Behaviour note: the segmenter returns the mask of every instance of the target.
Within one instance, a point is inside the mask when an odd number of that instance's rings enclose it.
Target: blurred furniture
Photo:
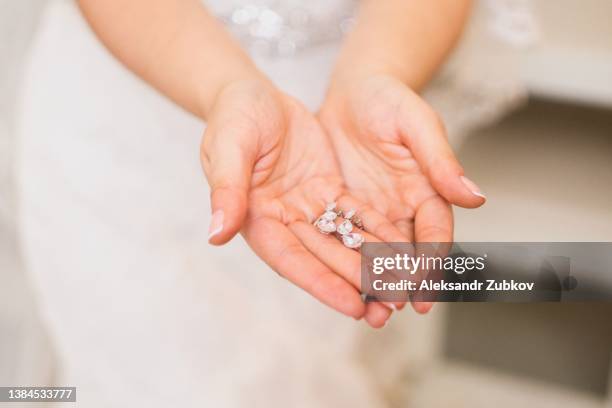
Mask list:
[[[539,40],[525,55],[519,69],[534,103],[497,125],[477,132],[469,137],[458,153],[467,170],[490,196],[487,205],[477,211],[456,209],[457,241],[522,241],[527,237],[535,241],[612,241],[612,130],[612,1],[608,0],[532,0],[539,25]],[[609,304],[542,304],[524,305],[444,304],[425,320],[415,319],[411,323],[417,337],[423,337],[411,351],[413,367],[406,378],[413,383],[406,392],[412,406],[443,407],[543,407],[612,408],[612,312]]]
[[[587,0],[583,1],[567,0],[549,1],[537,0],[532,2],[535,9],[540,29],[540,40],[526,56],[522,64],[522,76],[534,96],[603,107],[612,108],[612,27],[610,23],[612,16],[612,2],[608,0]]]

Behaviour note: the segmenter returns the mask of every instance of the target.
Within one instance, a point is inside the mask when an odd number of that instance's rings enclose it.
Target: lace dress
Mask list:
[[[157,94],[115,61],[90,32],[73,1],[49,1],[23,79],[19,121],[18,184],[19,188],[19,224],[24,261],[38,296],[40,308],[60,360],[59,384],[77,386],[79,402],[86,407],[237,407],[252,406],[329,407],[381,407],[387,405],[386,389],[408,386],[397,381],[397,373],[403,371],[412,335],[409,328],[376,334],[378,346],[365,347],[368,329],[336,314],[274,274],[238,238],[224,248],[211,248],[205,241],[210,212],[207,189],[198,158],[202,124]],[[344,32],[350,28],[355,2],[343,0],[277,1],[217,1],[206,2],[252,52],[260,66],[278,85],[314,109],[322,99],[327,78]],[[513,48],[499,46],[504,24],[511,26],[516,19],[529,19],[513,1],[505,11],[481,4],[463,45],[426,95],[447,119],[455,136],[473,125],[489,121],[521,100],[523,92],[511,71]],[[394,364],[381,370],[366,362],[384,351]],[[516,43],[530,39],[508,37]]]

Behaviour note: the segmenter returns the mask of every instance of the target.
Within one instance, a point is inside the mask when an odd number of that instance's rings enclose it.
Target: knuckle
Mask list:
[[[301,244],[294,242],[295,243],[290,243],[282,248],[277,255],[278,262],[277,263],[277,268],[281,271],[285,269],[284,267],[287,263],[290,267],[295,262],[295,257],[302,256],[305,252],[305,250]]]
[[[374,235],[378,237],[384,241],[397,241],[398,238],[395,227],[391,224],[386,222],[382,222],[376,227],[374,231]]]
[[[436,225],[427,225],[420,228],[419,233],[421,240],[425,239],[429,242],[433,242],[445,240],[449,234],[449,230],[447,228]]]
[[[444,119],[441,114],[432,108],[429,108],[429,119],[431,123],[434,130],[445,138],[447,138],[447,131]]]

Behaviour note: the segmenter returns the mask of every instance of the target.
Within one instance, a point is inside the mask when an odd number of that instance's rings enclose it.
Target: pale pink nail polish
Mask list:
[[[397,306],[393,303],[389,302],[385,302],[384,305],[393,311],[397,311],[398,310]]]
[[[465,186],[475,195],[482,198],[486,199],[486,197],[481,191],[479,187],[472,181],[466,177],[462,176],[460,177]]]
[[[219,234],[223,229],[224,214],[223,210],[216,210],[213,214],[210,222],[208,240]]]

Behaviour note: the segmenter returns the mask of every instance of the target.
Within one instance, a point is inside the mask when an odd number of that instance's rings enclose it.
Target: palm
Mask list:
[[[405,115],[407,98],[416,97],[395,80],[377,78],[346,94],[349,101],[327,101],[320,114],[321,122],[331,136],[346,183],[350,192],[386,216],[403,236],[403,240],[434,241],[448,241],[452,239],[452,213],[449,205],[438,193],[417,161],[402,132],[407,122],[411,121],[423,124],[407,125],[416,127],[439,126],[436,117],[426,110],[410,109],[410,115]],[[398,240],[397,231],[389,230],[381,237],[386,240]],[[413,102],[410,107],[422,106]]]
[[[241,135],[242,139],[235,142],[251,152],[253,160],[246,203],[246,216],[241,231],[248,243],[258,255],[276,271],[323,302],[344,313],[357,318],[364,317],[373,326],[381,326],[388,317],[388,309],[378,304],[364,305],[360,296],[360,259],[358,253],[345,247],[334,237],[321,234],[311,223],[323,212],[327,203],[337,201],[340,206],[355,205],[356,200],[348,196],[331,144],[314,116],[296,101],[285,95],[258,93],[256,98],[244,94],[239,98],[231,97],[231,105],[224,110],[231,113],[228,121],[219,116],[215,123],[209,124],[213,132],[222,130],[227,135]],[[207,157],[205,145],[203,161],[206,167],[213,167],[214,157]]]
[[[268,152],[260,157],[255,163],[249,197],[248,226],[262,218],[274,220],[288,226],[296,222],[311,223],[323,210],[326,202],[331,202],[344,193],[344,187],[334,155],[329,142],[314,119],[301,106],[291,99],[287,99],[285,116],[274,121],[283,125],[272,133],[284,136],[277,138]]]

